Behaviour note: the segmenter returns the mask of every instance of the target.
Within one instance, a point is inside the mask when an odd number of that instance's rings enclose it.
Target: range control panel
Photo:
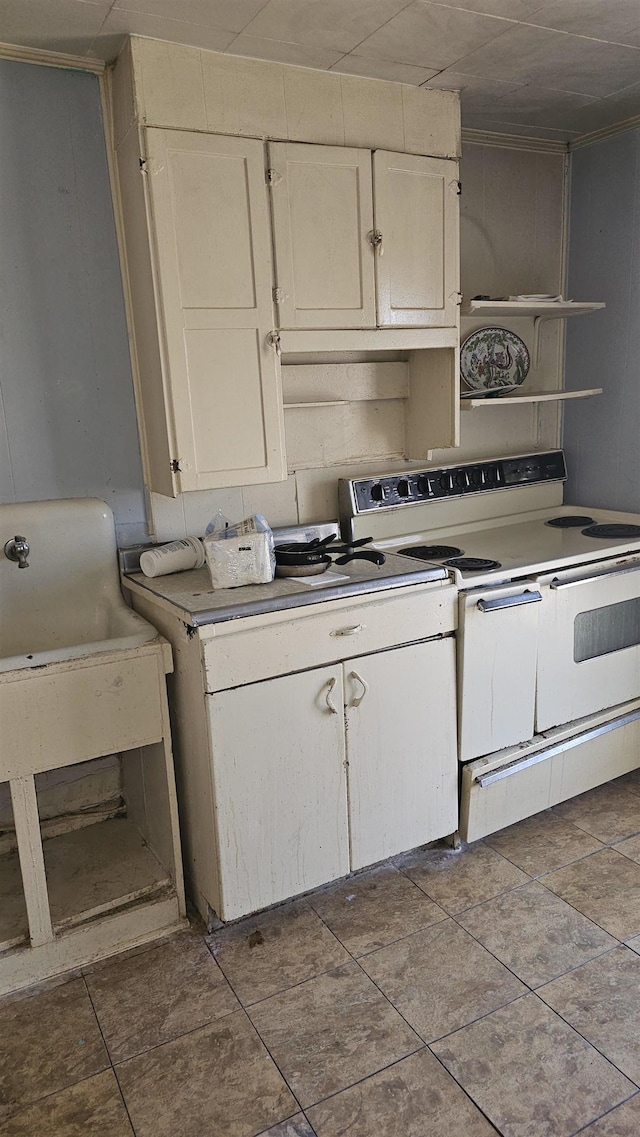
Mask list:
[[[353,515],[380,509],[456,497],[531,484],[566,480],[566,469],[563,452],[559,450],[509,458],[470,463],[354,480],[342,480],[339,485],[341,509]]]

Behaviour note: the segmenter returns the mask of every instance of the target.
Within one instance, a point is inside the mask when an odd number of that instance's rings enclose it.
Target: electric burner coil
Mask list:
[[[586,526],[594,525],[594,520],[591,516],[575,515],[562,515],[550,519],[545,522],[546,525],[557,528],[582,528]]]
[[[638,525],[623,523],[608,523],[604,524],[593,524],[582,530],[582,534],[589,537],[614,540],[621,539],[635,539],[640,538],[640,526]]]
[[[444,565],[448,567],[456,568],[462,571],[476,572],[493,570],[501,567],[501,563],[495,560],[472,557],[456,557],[443,561]]]
[[[441,560],[445,558],[451,558],[458,557],[463,555],[463,550],[455,546],[441,545],[422,545],[400,550],[402,554],[416,559],[429,560]]]

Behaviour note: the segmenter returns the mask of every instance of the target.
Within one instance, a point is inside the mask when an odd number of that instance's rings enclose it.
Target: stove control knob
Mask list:
[[[453,476],[450,472],[445,472],[441,474],[439,481],[441,488],[446,492],[450,492],[453,488]]]
[[[484,484],[484,475],[481,468],[473,468],[469,473],[469,485],[474,488],[479,487]]]
[[[455,488],[464,490],[469,484],[467,472],[463,470],[456,471],[454,478],[454,482]]]
[[[411,489],[410,482],[406,479],[400,479],[397,484],[397,493],[399,497],[403,499],[407,499],[410,495]]]
[[[386,486],[381,483],[377,483],[372,486],[371,491],[371,499],[375,502],[384,502],[388,496],[389,491],[387,486]]]
[[[424,496],[433,496],[432,479],[425,475],[421,475],[418,479],[417,487],[420,494]]]

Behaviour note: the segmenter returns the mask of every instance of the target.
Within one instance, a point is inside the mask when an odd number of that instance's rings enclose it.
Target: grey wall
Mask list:
[[[633,130],[572,153],[568,297],[578,300],[606,301],[606,311],[567,321],[566,377],[570,388],[603,386],[604,395],[566,406],[564,440],[570,474],[566,500],[640,513],[640,130]]]
[[[90,74],[0,60],[0,457],[0,501],[7,502],[94,495],[105,499],[115,512],[120,544],[144,539],[146,530],[142,477],[125,318],[105,148],[98,79]]]

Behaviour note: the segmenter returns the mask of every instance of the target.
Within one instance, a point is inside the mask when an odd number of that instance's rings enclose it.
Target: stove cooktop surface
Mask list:
[[[524,516],[506,516],[474,524],[470,523],[443,531],[418,534],[376,542],[376,546],[403,556],[422,557],[425,549],[429,551],[429,560],[453,570],[459,583],[465,585],[499,581],[562,568],[632,552],[640,553],[640,517],[600,510],[588,513],[570,506],[556,507]],[[571,518],[571,524],[559,524],[559,519]],[[580,517],[580,525],[572,521],[574,517]]]

